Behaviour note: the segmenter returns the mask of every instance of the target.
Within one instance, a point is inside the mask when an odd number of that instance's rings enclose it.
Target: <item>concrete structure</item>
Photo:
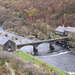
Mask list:
[[[63,36],[67,36],[69,32],[75,32],[75,28],[73,27],[71,27],[67,26],[69,27],[59,26],[55,29],[55,34]]]
[[[31,45],[33,46],[33,50],[34,54],[37,54],[38,52],[38,48],[37,48],[39,44],[44,43],[50,43],[49,47],[52,52],[54,49],[53,45],[54,43],[63,41],[63,42],[67,41],[68,38],[66,37],[62,37],[64,38],[59,38],[46,40],[38,41],[30,43],[21,44],[17,44],[17,48],[20,48],[24,46]]]
[[[8,51],[9,47],[13,53],[14,50],[15,52],[16,50],[16,43],[8,39],[0,37],[0,50],[3,50]]]

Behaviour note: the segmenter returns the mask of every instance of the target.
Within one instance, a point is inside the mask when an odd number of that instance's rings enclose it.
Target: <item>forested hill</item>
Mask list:
[[[39,38],[41,37],[41,39],[47,39],[49,35],[50,31],[53,31],[53,28],[57,27],[57,26],[65,24],[63,25],[68,26],[75,26],[75,0],[0,0],[0,25],[2,25],[4,29],[9,30],[7,31],[12,31],[20,34],[24,36],[29,35],[34,35]]]

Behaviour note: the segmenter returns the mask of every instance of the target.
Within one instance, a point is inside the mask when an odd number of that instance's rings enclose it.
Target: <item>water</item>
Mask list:
[[[71,54],[70,51],[66,51],[68,52],[64,52],[57,54],[44,56],[36,56],[36,57],[45,62],[58,68],[64,71],[69,72],[75,72],[75,55]]]
[[[49,54],[51,55],[52,54],[50,49],[49,46],[51,44],[47,43],[43,43],[39,45],[38,48],[38,56],[50,55]],[[55,52],[55,53],[66,52],[64,51],[68,51],[70,50],[66,48],[56,44],[54,44]],[[33,46],[25,46],[21,48],[21,50],[27,53],[33,53]]]
[[[51,50],[49,48],[49,43],[43,43],[39,45],[38,48],[38,56],[34,56],[37,58],[38,58],[43,61],[48,63],[49,64],[50,64],[60,69],[70,73],[74,73],[75,75],[75,55],[72,54],[70,50],[66,48],[56,44],[54,44],[55,50],[55,52],[54,53],[50,53]],[[0,38],[7,39],[11,39],[13,35],[14,36],[21,38],[21,41],[23,42],[17,41],[19,40],[14,40],[15,43],[18,44],[30,42],[33,42],[37,40],[33,39],[25,38],[24,37],[17,35],[13,33],[8,32],[4,31],[0,26],[0,31],[2,34],[1,36],[0,34]],[[29,53],[33,53],[33,46],[30,45],[26,46],[25,46],[19,49],[22,50],[24,52]],[[6,33],[10,36],[8,37],[4,36],[5,32]]]
[[[36,40],[34,39],[25,38],[16,34],[8,32],[3,30],[1,26],[0,28],[0,33],[2,33],[2,35],[0,35],[0,37],[2,37],[4,39],[9,39],[13,41],[17,44],[25,43],[30,42],[34,42]],[[12,37],[16,37],[21,38],[21,42],[18,40],[12,40]],[[3,34],[8,34],[9,37],[7,37]]]

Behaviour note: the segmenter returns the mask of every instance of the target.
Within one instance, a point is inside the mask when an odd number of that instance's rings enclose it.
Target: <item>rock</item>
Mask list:
[[[36,37],[32,35],[28,35],[30,36],[28,36],[26,37],[32,39]]]

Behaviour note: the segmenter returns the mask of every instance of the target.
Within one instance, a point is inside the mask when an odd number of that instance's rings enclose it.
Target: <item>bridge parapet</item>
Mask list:
[[[17,47],[18,48],[20,48],[24,46],[31,45],[33,46],[33,50],[34,54],[37,54],[38,50],[38,45],[42,43],[50,43],[50,47],[49,45],[50,49],[50,50],[54,50],[54,48],[52,44],[57,42],[58,41],[67,41],[67,37],[62,37],[64,38],[58,38],[54,39],[44,40],[34,42],[22,44],[18,44]]]
[[[58,38],[54,39],[44,40],[34,42],[22,44],[18,44],[17,47],[20,47],[18,48],[29,45],[36,46],[37,46],[42,43],[53,43],[59,41],[63,41],[64,39],[64,41],[68,39],[67,37],[62,37],[64,38]]]

